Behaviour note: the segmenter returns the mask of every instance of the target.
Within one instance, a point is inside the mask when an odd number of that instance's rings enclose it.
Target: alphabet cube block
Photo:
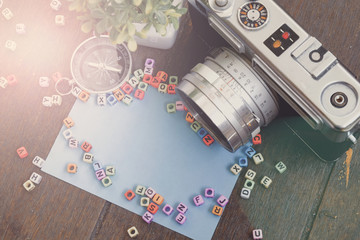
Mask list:
[[[171,103],[167,104],[167,112],[170,113],[175,113],[176,111],[176,107],[174,103]]]
[[[72,131],[69,129],[66,130],[62,132],[64,133],[62,133],[65,139],[68,140],[72,137]]]
[[[12,12],[9,8],[4,8],[2,11],[2,15],[4,16],[6,20],[10,20],[14,16]]]
[[[32,162],[34,165],[40,168],[42,167],[45,162],[45,160],[38,156],[35,156]]]
[[[264,158],[261,153],[256,153],[258,154],[253,155],[253,159],[255,164],[257,165],[263,162],[264,160]]]
[[[158,88],[161,82],[161,80],[159,78],[155,77],[153,77],[150,83],[150,85],[154,87],[154,88]]]
[[[185,118],[187,122],[192,123],[196,120],[195,119],[191,113],[189,112],[187,112],[186,117],[187,118]]]
[[[176,210],[183,214],[185,214],[188,209],[188,207],[183,203],[179,203],[179,204],[176,209],[178,209]]]
[[[100,106],[105,106],[106,104],[106,94],[98,94],[97,97],[97,104]]]
[[[49,97],[45,96],[45,98],[44,96],[42,102],[43,106],[47,107],[51,107],[53,105],[52,98],[53,97]]]
[[[201,129],[201,124],[199,122],[195,121],[190,125],[191,129],[195,132],[196,132],[200,131],[198,130]]]
[[[63,120],[64,125],[68,128],[70,128],[74,126],[74,120],[73,122],[72,118],[68,117]]]
[[[138,86],[138,90],[141,90],[145,92],[147,90],[148,86],[148,84],[144,82],[140,82]]]
[[[51,78],[45,77],[40,77],[39,80],[39,85],[42,87],[49,87],[50,79]]]
[[[184,111],[184,103],[181,101],[176,101],[175,106],[176,104],[176,111]]]
[[[104,169],[100,169],[96,171],[95,174],[97,179],[100,180],[104,179],[106,176]]]
[[[52,74],[52,78],[55,83],[59,81],[62,77],[62,74],[59,72],[55,72]]]
[[[156,211],[157,212],[159,208],[155,203],[152,202],[148,205],[147,210],[147,211],[154,215],[155,213],[156,215]]]
[[[257,134],[252,140],[252,141],[254,145],[258,145],[262,143],[261,134]]]
[[[139,69],[135,70],[133,74],[134,74],[134,75],[139,81],[143,78],[144,74],[143,70],[142,69]]]
[[[201,127],[197,132],[197,133],[200,138],[204,138],[208,133],[205,129]]]
[[[229,202],[228,198],[224,197],[226,196],[221,195],[217,200],[217,203],[221,206],[223,207],[227,205],[226,204]]]
[[[41,184],[40,183],[42,179],[42,176],[34,172],[33,172],[30,177],[30,179],[33,183],[37,184]]]
[[[245,151],[245,154],[250,158],[252,158],[256,153],[256,152],[252,147],[248,147]]]
[[[272,182],[272,181],[269,177],[265,176],[264,176],[261,181],[260,183],[266,188],[270,188],[269,187]]]
[[[250,198],[251,190],[247,188],[242,188],[240,196],[242,196],[240,197],[244,199],[248,199]]]
[[[92,148],[92,145],[89,143],[85,141],[81,146],[81,149],[85,151],[85,152],[89,152]]]
[[[248,165],[248,159],[245,157],[240,157],[239,160],[239,166],[242,167],[247,167]]]
[[[139,195],[144,196],[146,189],[146,187],[139,185],[137,185],[135,192],[135,193]]]
[[[244,187],[249,189],[252,190],[254,188],[255,182],[251,180],[247,179],[244,184]]]
[[[142,197],[140,200],[140,205],[146,207],[148,207],[150,203],[150,198],[146,197]]]
[[[62,102],[62,97],[59,95],[52,95],[52,101],[53,105],[58,106],[60,106]]]
[[[5,89],[8,85],[8,80],[6,78],[2,77],[0,77],[0,87]]]
[[[126,94],[122,101],[127,105],[130,105],[132,103],[133,99],[130,95]]]
[[[22,159],[28,156],[28,153],[25,147],[21,147],[16,150],[17,152],[17,153],[21,159]]]
[[[61,3],[59,0],[52,0],[50,4],[50,6],[53,10],[58,11],[60,8],[62,4]]]
[[[256,229],[252,231],[253,235],[253,239],[255,240],[259,240],[264,238],[263,237],[262,230],[260,229]]]
[[[78,140],[77,140],[74,138],[70,138],[69,141],[69,147],[72,148],[78,148],[78,144],[79,144]]]
[[[77,171],[77,165],[72,163],[71,163],[67,165],[67,172],[70,173],[75,174]]]
[[[0,9],[3,5],[3,0],[0,0]]]
[[[204,200],[201,195],[198,195],[194,197],[193,200],[195,205],[198,206],[202,206],[200,205],[204,204]]]
[[[94,171],[98,171],[98,170],[102,169],[102,165],[98,162],[94,162],[93,165],[93,167]]]
[[[113,91],[113,94],[116,99],[118,102],[122,101],[125,96],[125,94],[119,89],[117,89]]]
[[[147,58],[145,62],[145,67],[152,68],[154,68],[155,62],[155,60],[151,58]]]
[[[139,82],[139,80],[135,77],[131,77],[128,81],[129,84],[134,88],[136,88],[138,86]]]
[[[162,71],[158,71],[156,75],[157,78],[162,82],[166,82],[167,78],[168,78],[168,74],[166,72]]]
[[[17,46],[17,45],[14,41],[10,40],[7,40],[5,43],[5,47],[10,50],[13,51],[15,51]]]
[[[28,192],[32,191],[35,187],[34,183],[29,180],[27,180],[23,185],[23,186]]]
[[[153,68],[149,67],[145,67],[143,73],[144,71],[144,75],[152,75],[153,71]]]
[[[87,102],[90,96],[90,94],[89,93],[85,91],[81,91],[79,95],[78,96],[79,99],[84,102]]]
[[[110,177],[106,176],[107,177],[104,177],[101,181],[104,187],[108,187],[112,185],[112,181],[111,181]]]
[[[163,195],[162,197],[160,194],[156,193],[153,198],[153,200],[152,198],[153,202],[160,206],[164,201]]]
[[[215,192],[213,188],[206,188],[204,194],[205,197],[208,198],[213,198],[215,196]]]
[[[178,84],[178,76],[170,76],[169,79],[169,84],[176,85]]]
[[[167,93],[167,84],[163,83],[160,83],[158,87],[158,92],[163,93],[163,94]]]
[[[74,97],[78,98],[78,97],[82,91],[79,87],[75,86],[75,88],[74,86],[71,92]]]
[[[135,193],[130,189],[124,194],[126,198],[126,199],[130,201],[135,197]]]
[[[241,171],[242,169],[238,164],[234,164],[230,169],[230,170],[234,175],[238,175]]]
[[[177,220],[175,221],[182,225],[184,224],[186,220],[186,216],[181,213],[180,213],[176,216],[175,220]]]
[[[21,23],[17,23],[19,24],[16,24],[16,33],[19,34],[25,34],[26,32],[25,28],[25,24]]]
[[[83,161],[90,164],[93,163],[94,158],[93,154],[88,153],[84,153],[83,157]]]
[[[213,138],[210,134],[208,134],[203,138],[203,142],[208,146],[209,146],[213,143],[214,143],[215,140]]]
[[[129,83],[125,82],[121,87],[121,88],[125,93],[129,95],[130,94],[132,93],[133,89],[133,88]]]
[[[149,83],[151,82],[153,77],[152,76],[151,74],[144,74],[143,79],[142,81],[147,84],[151,84]]]
[[[284,163],[280,161],[281,162],[278,162],[275,166],[275,167],[278,171],[278,172],[282,174],[287,168],[285,164]]]
[[[135,226],[132,227],[127,230],[127,231],[130,237],[133,238],[134,238],[139,235],[139,233]]]
[[[169,216],[173,211],[174,210],[173,207],[168,204],[166,204],[162,209],[163,213],[164,213]]]
[[[256,172],[250,169],[249,168],[245,175],[245,178],[251,180],[253,180],[255,178],[256,174]]]
[[[152,221],[154,217],[151,213],[147,212],[145,212],[143,216],[142,215],[142,219],[147,223],[150,224]]]
[[[145,194],[145,195],[151,199],[153,198],[156,193],[155,190],[150,187],[146,189]]]
[[[110,94],[107,98],[107,102],[108,102],[110,106],[112,106],[116,104],[118,102],[114,95]]]
[[[145,95],[145,92],[143,90],[137,89],[134,94],[134,97],[140,100],[144,100],[143,99]]]
[[[212,212],[214,215],[221,216],[223,212],[223,208],[219,206],[215,205],[214,206],[212,210]]]
[[[116,174],[116,170],[114,166],[106,166],[105,171],[107,176],[114,176]]]
[[[65,24],[65,19],[64,15],[56,15],[55,18],[55,25],[60,26],[64,26]]]
[[[16,85],[18,81],[15,75],[13,74],[9,75],[6,77],[6,78],[8,82],[8,85],[11,86]]]
[[[176,94],[176,85],[173,84],[169,84],[167,88],[167,93],[172,95]]]

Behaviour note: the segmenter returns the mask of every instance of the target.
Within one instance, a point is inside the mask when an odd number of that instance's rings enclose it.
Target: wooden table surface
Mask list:
[[[59,13],[51,10],[47,1],[29,0],[5,0],[1,10],[8,6],[15,15],[9,22],[0,15],[0,76],[15,74],[19,80],[18,85],[0,89],[0,182],[0,239],[129,239],[126,230],[132,226],[136,226],[140,232],[138,239],[185,239],[187,238],[155,223],[148,225],[138,216],[126,210],[43,173],[30,162],[36,155],[46,158],[62,126],[62,122],[73,106],[75,98],[71,96],[64,97],[62,105],[58,107],[47,108],[41,105],[43,97],[55,94],[54,83],[48,88],[39,87],[38,82],[39,76],[50,76],[57,70],[65,76],[71,77],[69,64],[71,55],[77,45],[89,36],[79,31],[80,25],[74,13],[68,11],[65,0]],[[255,228],[262,228],[265,239],[360,239],[360,167],[359,147],[355,147],[350,167],[349,184],[345,186],[346,165],[344,156],[335,163],[322,163],[295,138],[285,131],[281,131],[281,124],[275,123],[264,132],[264,142],[258,149],[267,160],[259,166],[250,165],[260,175],[269,175],[274,182],[269,189],[258,187],[253,191],[250,200],[240,199],[240,191],[244,183],[244,176],[239,178],[215,233],[212,239],[251,239],[251,231]],[[360,13],[360,6],[357,0],[325,0],[317,1],[295,0],[277,0],[276,2],[294,17],[309,33],[317,38],[356,75],[360,75]],[[185,16],[175,47],[169,50],[158,50],[141,47],[134,55],[134,69],[140,68],[146,57],[153,56],[163,70],[182,76],[193,66],[203,60],[211,46],[193,29],[189,16]],[[43,175],[43,181],[31,192],[27,192],[22,185],[34,171]],[[281,159],[289,168],[283,175],[277,174],[273,167]],[[66,27],[56,27],[53,20],[56,14],[66,15]],[[27,34],[23,35],[16,35],[15,24],[25,22]],[[22,160],[17,156],[16,149],[24,145],[30,154]],[[4,47],[7,39],[17,41],[17,48],[14,53]]]

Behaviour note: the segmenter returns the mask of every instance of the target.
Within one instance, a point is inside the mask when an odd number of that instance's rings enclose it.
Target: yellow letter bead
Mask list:
[[[70,128],[74,126],[74,121],[69,117],[65,118],[63,121],[64,125],[68,128]]]
[[[90,96],[90,94],[89,93],[85,91],[81,91],[79,95],[78,96],[79,99],[84,102],[87,102]]]
[[[257,165],[263,162],[264,160],[264,159],[261,153],[258,153],[254,155],[253,158],[255,164]]]
[[[163,202],[164,200],[164,199],[160,194],[156,193],[152,200],[153,200],[153,202],[160,206]]]
[[[104,187],[108,187],[113,184],[112,183],[112,182],[110,178],[111,177],[106,176],[108,177],[103,178],[101,181]]]
[[[27,180],[23,185],[23,186],[26,190],[30,192],[31,191],[35,188],[35,186],[34,184],[31,180]]]
[[[136,187],[135,193],[139,195],[144,196],[146,189],[146,187],[139,185]]]
[[[73,174],[77,172],[77,166],[78,165],[74,164],[71,163],[67,165],[67,172],[69,173],[73,173]]]
[[[219,206],[215,205],[214,206],[212,210],[212,212],[214,215],[221,216],[223,211],[223,208]]]
[[[134,238],[139,235],[139,233],[135,226],[132,227],[127,230],[127,231],[130,237],[133,238]]]
[[[146,197],[142,197],[140,201],[140,205],[144,207],[148,207],[148,206],[150,203],[150,198]]]
[[[234,175],[238,175],[241,171],[242,169],[239,165],[235,163],[231,168],[230,170]]]
[[[83,160],[84,162],[92,164],[93,162],[94,157],[93,154],[88,153],[84,153],[83,158]]]
[[[30,177],[30,179],[33,183],[37,184],[41,184],[40,183],[42,179],[42,176],[34,172],[33,172]]]
[[[249,168],[245,175],[245,178],[251,180],[253,180],[255,178],[256,174],[256,172],[250,169]]]
[[[116,99],[118,102],[122,101],[125,96],[125,94],[119,89],[117,89],[113,91],[113,94]]]
[[[115,167],[111,166],[106,166],[106,171],[105,172],[107,176],[114,176],[116,172],[116,171]]]
[[[265,188],[268,188],[272,182],[272,180],[268,177],[266,176],[265,175],[261,181],[261,184],[265,186]]]
[[[170,113],[175,113],[176,111],[176,107],[174,103],[171,103],[167,104],[167,112]]]

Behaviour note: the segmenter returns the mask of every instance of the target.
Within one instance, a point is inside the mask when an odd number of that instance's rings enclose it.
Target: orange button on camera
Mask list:
[[[279,40],[277,40],[273,43],[273,47],[275,48],[279,48],[282,44],[283,43]]]

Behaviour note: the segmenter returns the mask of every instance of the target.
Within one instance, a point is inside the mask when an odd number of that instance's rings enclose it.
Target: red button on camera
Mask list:
[[[290,37],[290,33],[289,32],[285,32],[282,34],[282,38],[286,40]]]

